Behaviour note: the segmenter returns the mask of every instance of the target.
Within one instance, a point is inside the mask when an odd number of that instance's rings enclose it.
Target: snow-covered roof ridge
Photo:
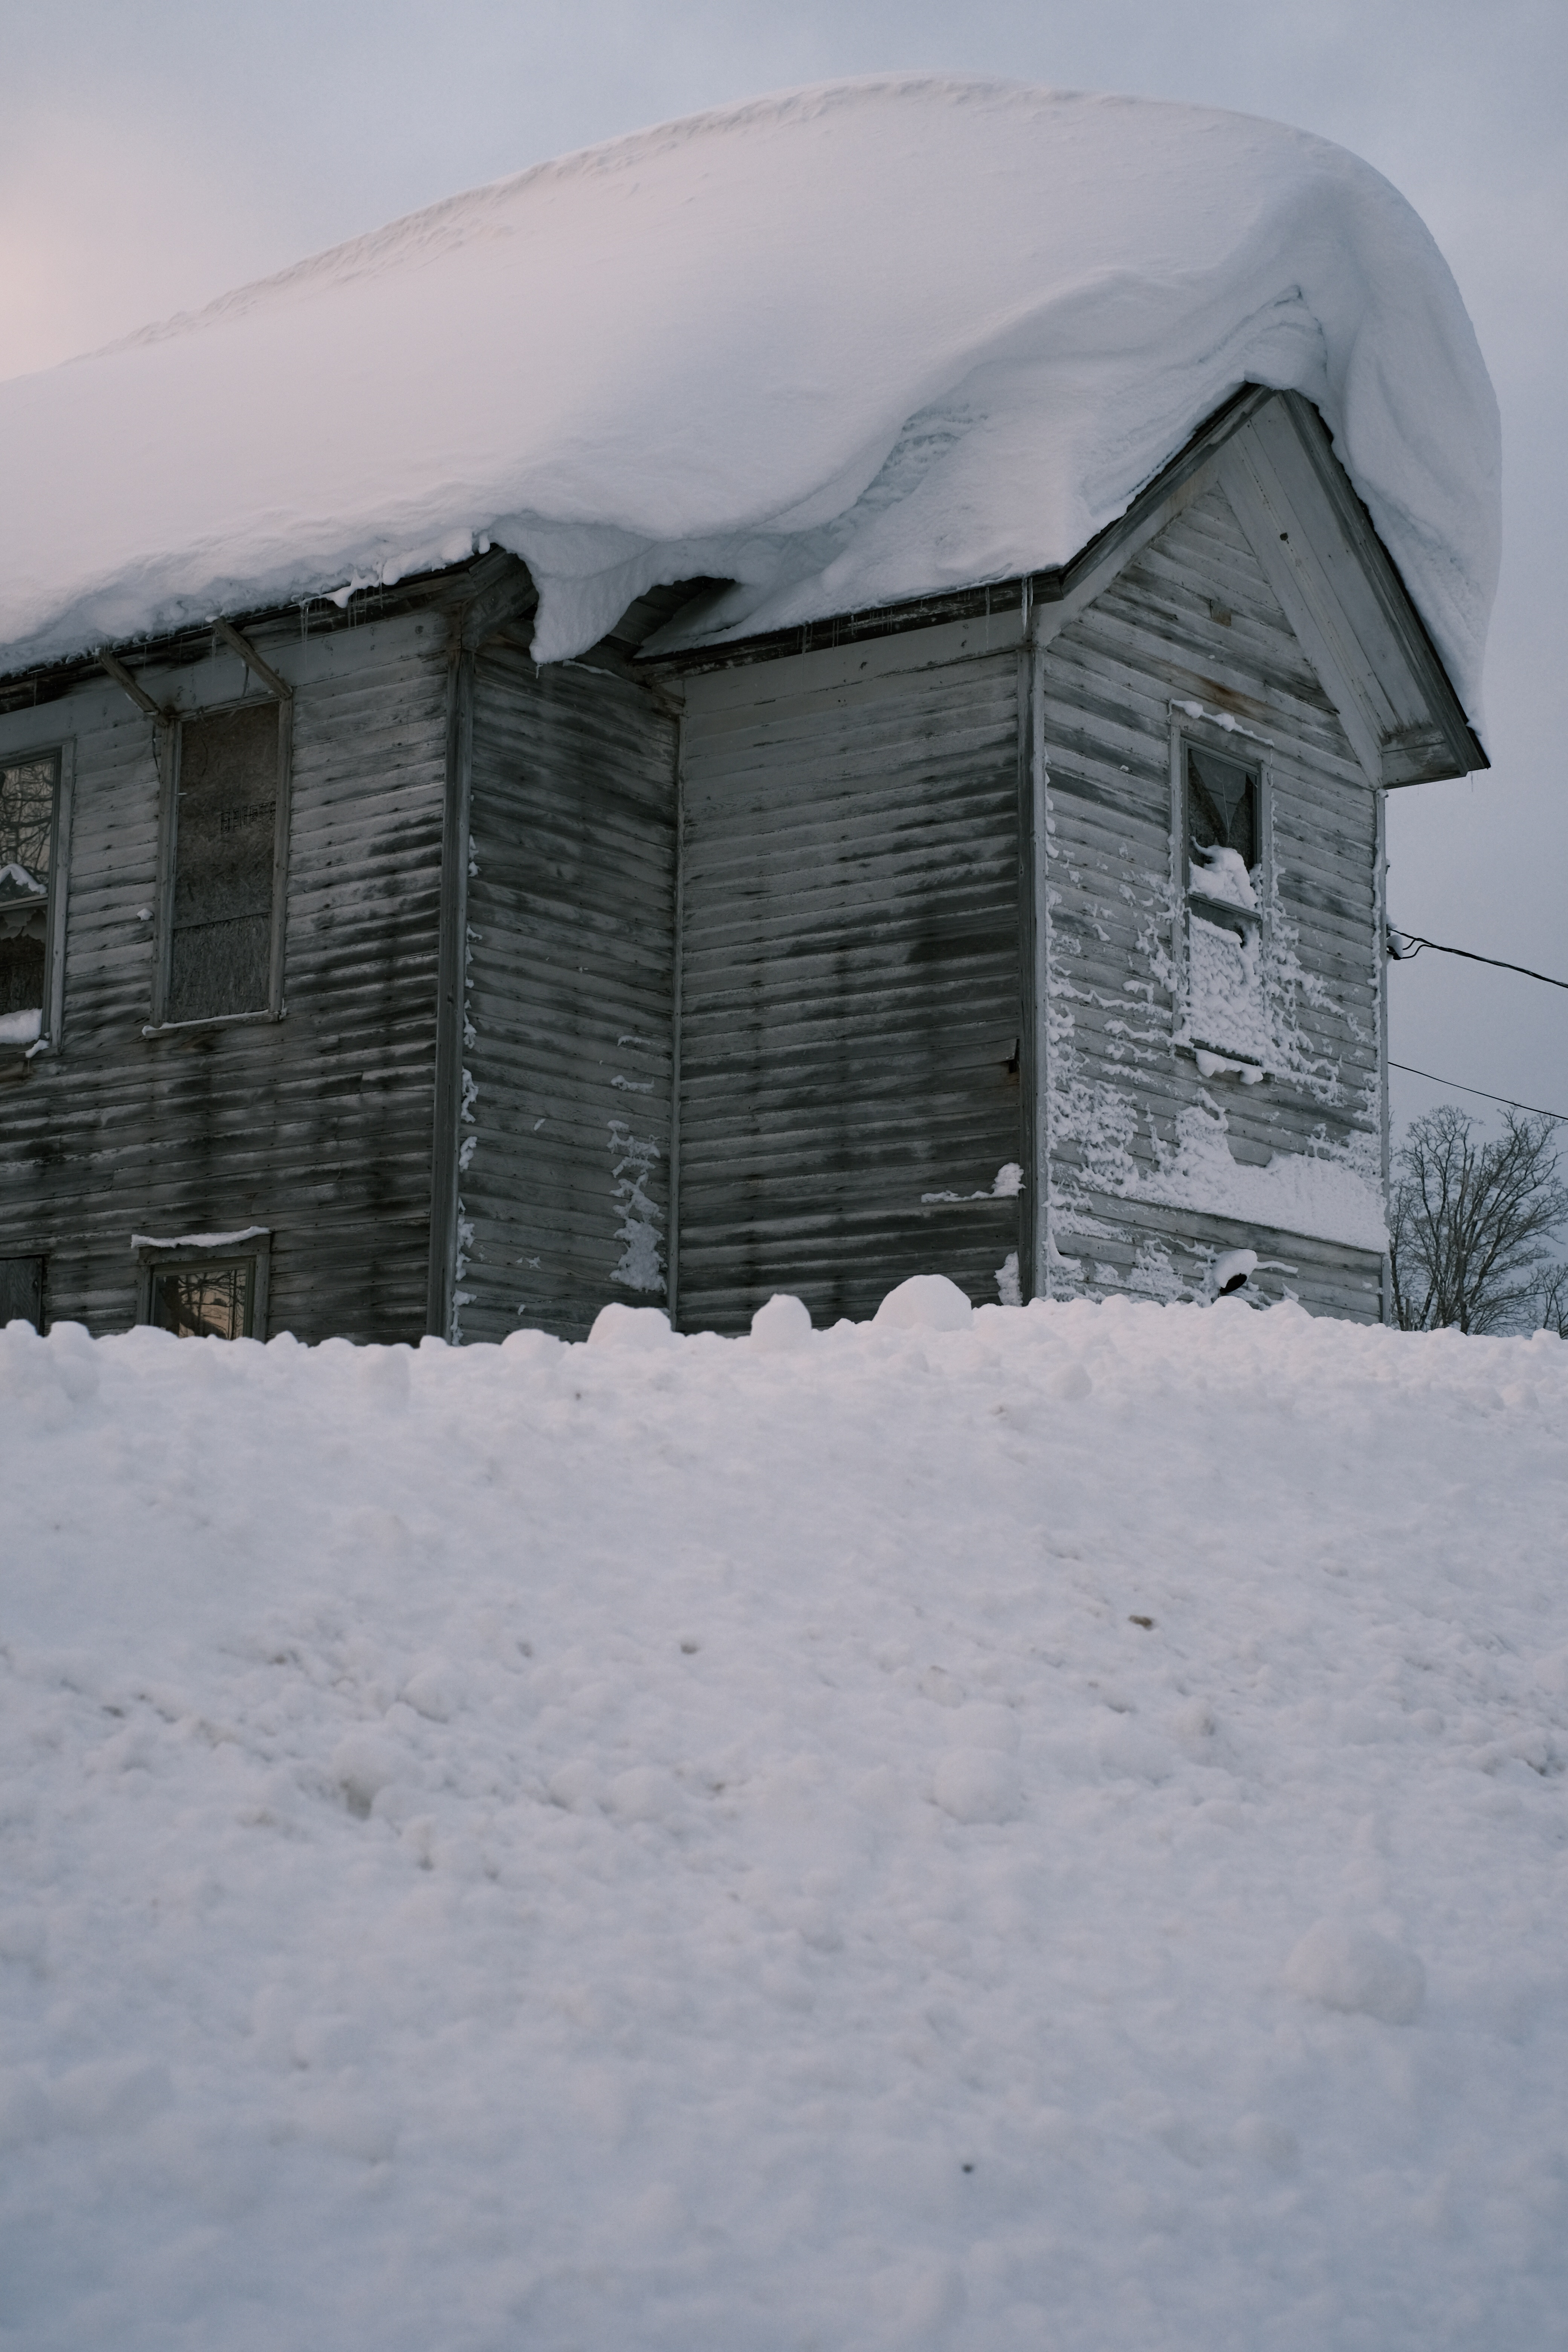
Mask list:
[[[0,384],[0,486],[8,534],[0,593],[0,664],[11,669],[157,629],[458,560],[487,541],[523,555],[541,586],[535,648],[542,659],[581,651],[654,582],[702,574],[738,582],[709,625],[731,635],[1068,562],[1244,382],[1299,390],[1316,404],[1473,717],[1498,564],[1500,464],[1497,406],[1464,305],[1433,240],[1405,201],[1366,163],[1305,132],[1209,109],[910,76],[795,90],[637,133],[455,197],[63,367]]]

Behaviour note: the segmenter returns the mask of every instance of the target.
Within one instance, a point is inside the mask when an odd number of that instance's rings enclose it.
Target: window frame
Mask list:
[[[75,738],[57,738],[31,747],[10,745],[0,751],[0,766],[23,766],[51,758],[55,761],[55,787],[50,835],[48,891],[46,922],[44,999],[38,1040],[32,1045],[15,1049],[25,1060],[58,1050],[63,1036],[65,1011],[65,979],[69,849],[75,780]]]
[[[1191,1056],[1200,1050],[1253,1066],[1249,1058],[1191,1037],[1191,923],[1194,916],[1257,941],[1260,952],[1267,951],[1274,888],[1272,746],[1255,733],[1229,730],[1206,714],[1195,718],[1190,708],[1173,704],[1170,713],[1170,818],[1173,905],[1173,959],[1176,978],[1175,1017],[1177,1049]],[[1258,854],[1256,910],[1193,888],[1191,881],[1193,857],[1185,756],[1189,746],[1256,772]]]
[[[283,989],[292,782],[293,697],[273,693],[264,686],[261,695],[247,693],[174,712],[154,723],[160,776],[159,847],[155,898],[156,949],[150,1035],[168,1030],[189,1031],[280,1020],[286,1011]],[[268,951],[268,977],[266,1005],[245,1013],[196,1015],[170,1021],[168,1008],[178,854],[179,783],[184,728],[187,722],[203,722],[256,708],[261,701],[273,705],[278,717],[278,768],[271,874],[272,897]]]
[[[252,1268],[248,1328],[238,1336],[263,1341],[267,1339],[272,1229],[264,1227],[250,1227],[226,1240],[168,1239],[133,1234],[132,1244],[138,1270],[137,1325],[153,1326],[153,1276],[159,1271],[208,1270],[248,1262]]]

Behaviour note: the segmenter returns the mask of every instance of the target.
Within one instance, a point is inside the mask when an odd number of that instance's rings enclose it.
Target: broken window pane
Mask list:
[[[52,755],[0,767],[0,1044],[29,1045],[41,1034],[47,992],[47,923],[58,760]]]
[[[1192,887],[1205,889],[1226,872],[1250,875],[1259,859],[1258,776],[1257,769],[1189,744],[1186,748],[1186,798],[1188,846],[1193,864]],[[1232,890],[1223,887],[1219,895],[1232,897]]]
[[[269,702],[184,723],[181,730],[174,888],[165,1018],[172,1022],[265,1011],[268,1004],[279,751],[278,705]]]
[[[228,1339],[248,1335],[253,1322],[254,1259],[231,1262],[154,1266],[152,1277],[151,1322],[179,1336],[213,1337]]]

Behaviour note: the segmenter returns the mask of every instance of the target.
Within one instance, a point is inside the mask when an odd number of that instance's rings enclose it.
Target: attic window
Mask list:
[[[254,1014],[270,1009],[274,992],[274,900],[279,825],[280,750],[279,705],[270,700],[184,720],[179,729],[163,1021],[174,1023]]]
[[[48,992],[49,918],[59,764],[57,753],[0,766],[0,1046],[31,1046],[44,1032]]]

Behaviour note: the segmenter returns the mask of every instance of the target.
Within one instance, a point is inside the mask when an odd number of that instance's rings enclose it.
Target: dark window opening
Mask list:
[[[1242,870],[1250,876],[1258,865],[1260,845],[1258,770],[1189,743],[1185,752],[1187,841],[1192,869],[1191,887],[1202,890],[1211,886],[1205,877],[1236,871],[1234,857],[1239,857]],[[1234,895],[1227,887],[1220,895]]]
[[[16,1318],[30,1323],[37,1331],[43,1329],[43,1296],[45,1262],[42,1256],[0,1258],[0,1329]]]
[[[43,1034],[47,996],[48,919],[58,764],[52,755],[0,767],[0,1045],[31,1045]]]
[[[155,1327],[184,1336],[232,1339],[254,1335],[256,1261],[250,1257],[233,1261],[158,1265],[152,1269],[150,1320]]]
[[[167,992],[163,1017],[170,1023],[267,1011],[270,993],[274,867],[279,774],[279,710],[269,702],[184,722],[181,730]]]

